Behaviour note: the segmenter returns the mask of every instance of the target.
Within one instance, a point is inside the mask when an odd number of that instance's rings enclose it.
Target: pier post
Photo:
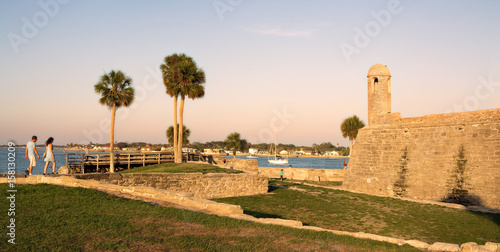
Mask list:
[[[85,165],[84,160],[85,162],[84,155],[84,154],[79,155],[81,156],[81,160],[80,158],[82,172],[84,175],[85,171]]]

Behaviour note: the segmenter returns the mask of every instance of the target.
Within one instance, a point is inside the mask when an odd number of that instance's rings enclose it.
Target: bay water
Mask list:
[[[236,156],[240,159],[258,159],[258,167],[289,167],[290,164],[294,168],[330,169],[343,169],[344,158],[317,158],[289,157],[289,164],[283,165],[273,165],[268,162],[268,157],[259,156],[259,157]],[[15,165],[15,169],[16,173],[25,174],[25,170],[29,165],[29,159],[25,159],[25,146],[20,146],[18,147],[14,147],[14,151],[12,152],[7,148],[0,148],[0,173],[4,173],[8,172],[8,165],[10,159]],[[45,145],[38,145],[37,149],[41,159],[37,159],[36,165],[33,169],[32,174],[43,174],[43,170],[46,162],[43,159],[43,154],[45,151]],[[82,152],[68,151],[58,150],[54,150],[54,154],[56,163],[56,171],[62,166],[66,166],[66,153],[84,153]],[[52,171],[52,163],[48,163],[47,172],[49,175]],[[232,156],[226,156],[227,159],[232,159]],[[345,157],[346,163],[348,163],[349,159]],[[8,153],[16,153],[14,155]]]
[[[16,173],[25,174],[25,170],[29,165],[29,159],[25,159],[25,146],[20,146],[18,147],[14,147],[15,151],[11,151],[7,148],[0,148],[0,173],[4,173],[8,172],[8,165],[9,161],[13,161],[15,165],[15,169]],[[36,159],[36,166],[32,169],[32,174],[43,174],[43,170],[46,163],[43,158],[43,153],[45,153],[45,145],[37,145],[37,149],[40,159]],[[56,173],[60,167],[66,165],[66,153],[76,153],[74,152],[66,152],[59,150],[54,150],[54,154],[56,163]],[[50,161],[47,169],[47,173],[50,174],[52,173],[52,164]],[[8,153],[14,153],[14,155]]]
[[[258,160],[258,167],[289,167],[290,164],[294,168],[300,168],[323,169],[343,169],[344,167],[343,165],[344,159],[348,164],[349,158],[325,158],[291,157],[288,158],[288,164],[282,165],[275,165],[268,162],[268,157],[266,156],[249,157],[245,156],[236,156],[236,158],[241,159],[254,159]],[[232,159],[234,156],[224,156],[228,159]],[[274,155],[273,157],[269,157],[269,159],[274,159]]]

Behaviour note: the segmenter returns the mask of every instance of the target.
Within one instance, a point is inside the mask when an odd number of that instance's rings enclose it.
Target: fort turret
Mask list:
[[[391,113],[391,75],[389,70],[387,66],[382,64],[375,64],[369,69],[367,78],[368,80],[368,125],[378,124],[379,119],[382,115],[386,114]]]

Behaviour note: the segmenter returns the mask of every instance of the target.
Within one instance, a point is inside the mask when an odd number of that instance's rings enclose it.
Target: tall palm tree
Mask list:
[[[353,142],[356,138],[358,133],[358,130],[364,127],[365,125],[366,124],[355,115],[351,117],[345,118],[341,125],[341,131],[344,138],[348,137],[350,141],[350,146],[349,155],[350,157],[351,153],[353,146]]]
[[[164,58],[164,63],[160,67],[163,77],[164,84],[167,90],[167,94],[174,98],[174,125],[177,125],[177,100],[179,96],[181,98],[179,110],[179,128],[183,128],[183,122],[184,104],[186,96],[192,99],[200,98],[204,96],[204,92],[205,74],[203,70],[197,67],[196,63],[192,58],[187,56],[184,54],[173,54]],[[182,146],[183,132],[174,128],[174,147],[175,163],[182,163]]]
[[[110,172],[114,173],[114,130],[116,109],[123,106],[128,107],[134,101],[135,95],[135,91],[132,85],[132,79],[119,70],[117,71],[112,70],[111,72],[103,74],[100,78],[98,82],[94,87],[95,92],[101,95],[99,102],[100,104],[105,105],[110,109],[112,113],[111,117],[110,142]]]
[[[225,144],[226,148],[232,149],[233,153],[233,157],[236,158],[236,152],[242,148],[243,144],[247,143],[246,142],[246,140],[241,140],[240,135],[240,134],[236,132],[233,132],[226,137]]]
[[[174,128],[175,127],[171,126],[167,129],[166,133],[169,145],[174,143]],[[191,132],[190,131],[184,124],[183,127],[183,139],[182,143],[185,144],[189,144],[189,140],[188,139],[190,135]],[[179,127],[179,124],[177,124],[177,127]]]

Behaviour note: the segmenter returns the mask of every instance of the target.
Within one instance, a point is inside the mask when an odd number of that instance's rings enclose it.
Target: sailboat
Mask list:
[[[274,153],[274,159],[270,159],[268,155],[268,162],[272,164],[282,165],[287,164],[288,164],[288,158],[286,159],[282,158],[282,157],[277,155],[276,135],[276,129],[275,127],[274,144],[275,148]]]

